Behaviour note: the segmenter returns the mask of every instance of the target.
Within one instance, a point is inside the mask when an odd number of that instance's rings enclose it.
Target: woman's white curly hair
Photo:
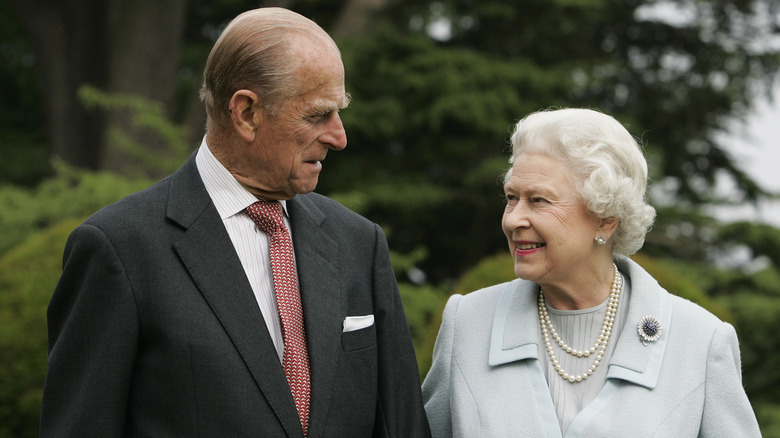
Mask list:
[[[580,188],[580,199],[592,213],[601,218],[619,218],[619,224],[611,240],[613,253],[629,256],[638,251],[643,245],[646,233],[652,225],[656,214],[654,208],[647,203],[646,192],[648,177],[647,162],[639,145],[624,126],[608,115],[590,109],[556,109],[532,113],[518,122],[511,137],[512,155],[509,161],[511,165],[520,158],[522,154],[543,154],[562,160],[573,173],[575,186]],[[512,169],[505,174],[505,183],[510,178]]]

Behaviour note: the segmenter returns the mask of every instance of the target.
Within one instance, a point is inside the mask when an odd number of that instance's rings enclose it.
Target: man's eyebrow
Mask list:
[[[342,99],[342,103],[339,107],[339,109],[345,109],[349,107],[352,101],[352,98],[350,94],[348,93],[346,93],[343,100]]]
[[[313,102],[311,108],[312,113],[317,114],[325,114],[330,112],[337,111],[347,108],[351,103],[351,96],[347,93],[339,104],[334,101],[327,101]]]

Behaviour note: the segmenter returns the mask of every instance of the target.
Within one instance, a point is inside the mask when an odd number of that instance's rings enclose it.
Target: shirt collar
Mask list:
[[[211,152],[204,136],[196,157],[196,165],[206,188],[220,216],[223,220],[240,212],[258,200],[254,195],[244,188]],[[286,201],[280,201],[286,216],[288,216]]]

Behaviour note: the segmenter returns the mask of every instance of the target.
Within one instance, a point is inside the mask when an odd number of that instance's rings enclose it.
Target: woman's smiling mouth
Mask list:
[[[539,248],[545,246],[545,244],[543,243],[531,242],[516,242],[516,248],[519,250],[530,250]]]

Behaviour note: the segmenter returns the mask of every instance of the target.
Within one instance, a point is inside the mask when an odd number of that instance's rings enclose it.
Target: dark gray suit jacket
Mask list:
[[[221,220],[200,178],[193,156],[177,173],[96,213],[70,235],[65,251],[62,277],[52,297],[48,311],[49,347],[48,370],[42,405],[41,436],[146,436],[179,437],[241,436],[300,437],[302,433],[294,403],[279,360],[246,276]],[[288,200],[310,356],[312,386],[309,437],[413,437],[430,435],[419,391],[419,377],[410,335],[390,263],[385,237],[378,226],[321,195],[307,194]],[[364,329],[342,333],[344,317],[373,314],[376,324]]]

